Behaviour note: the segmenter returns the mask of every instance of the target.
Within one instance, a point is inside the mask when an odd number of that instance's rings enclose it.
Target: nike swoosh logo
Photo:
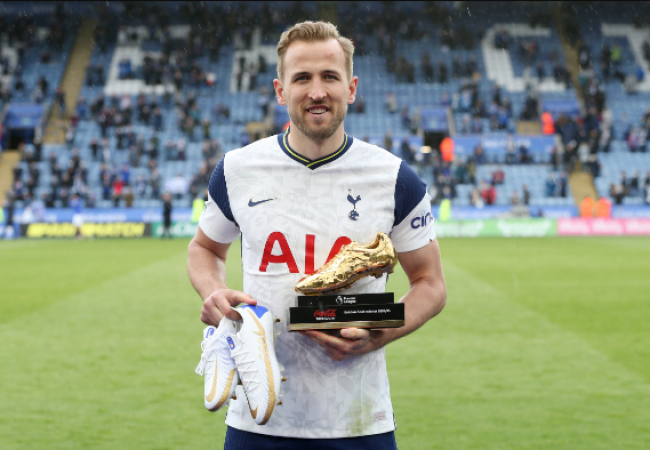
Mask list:
[[[265,331],[262,325],[259,321],[254,313],[249,309],[248,310],[248,311],[255,322],[257,326],[258,330],[259,331],[254,331],[255,334],[259,336],[265,336]]]
[[[274,200],[274,198],[264,200],[255,202],[251,199],[249,201],[248,205],[249,207],[253,207],[266,202]]]
[[[212,385],[210,393],[206,396],[205,395],[205,399],[209,402],[211,402],[215,399],[216,395],[217,380],[218,374],[218,366],[215,360],[215,371]]]
[[[228,398],[233,381],[237,369],[232,369],[229,374],[229,376],[221,396],[218,402],[211,411],[215,411],[221,407],[225,402]],[[215,375],[210,393],[206,398],[207,402],[211,402],[215,399],[217,392],[216,393],[217,382],[217,373],[215,370]]]

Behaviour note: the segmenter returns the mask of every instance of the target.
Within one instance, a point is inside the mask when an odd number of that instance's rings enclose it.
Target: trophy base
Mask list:
[[[405,320],[386,320],[382,321],[368,321],[346,322],[325,322],[313,324],[314,323],[302,323],[290,324],[289,330],[292,331],[329,329],[361,328],[371,329],[374,328],[397,328],[401,327],[405,324]]]
[[[391,328],[404,326],[405,320],[404,303],[388,303],[386,304],[363,304],[316,306],[302,306],[289,308],[290,317],[289,324],[289,330],[294,331],[314,329],[372,328]]]

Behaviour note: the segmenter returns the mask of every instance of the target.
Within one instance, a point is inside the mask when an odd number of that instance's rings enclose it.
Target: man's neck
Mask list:
[[[327,139],[320,141],[313,140],[303,134],[297,127],[291,126],[288,138],[289,146],[295,151],[311,160],[317,160],[335,152],[340,148],[344,140],[345,134],[343,125],[341,125],[335,133]]]

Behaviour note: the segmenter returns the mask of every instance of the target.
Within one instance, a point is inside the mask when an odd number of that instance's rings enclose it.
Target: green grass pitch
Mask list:
[[[648,449],[650,440],[650,238],[553,238],[549,239],[447,239],[440,242],[449,296],[444,312],[414,334],[387,347],[399,449]],[[200,356],[200,300],[190,286],[185,269],[187,240],[26,241],[0,242],[0,449],[175,449],[222,448],[225,429],[223,412],[212,414],[203,409],[201,378],[193,372]],[[233,246],[229,260],[230,286],[241,286],[238,246]],[[390,277],[388,289],[402,295],[408,287],[403,273],[398,270]]]

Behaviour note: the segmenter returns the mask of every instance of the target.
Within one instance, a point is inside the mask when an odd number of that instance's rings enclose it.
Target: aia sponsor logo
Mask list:
[[[290,273],[301,273],[298,265],[291,247],[287,238],[282,232],[277,231],[271,233],[267,239],[259,268],[259,272],[266,272],[270,264],[286,264]],[[304,274],[311,274],[315,272],[315,261],[316,235],[310,234],[305,235],[305,249]],[[340,236],[333,244],[325,263],[338,254],[342,247],[352,242],[351,239],[345,236]],[[274,253],[273,249],[279,247],[281,253]],[[293,242],[294,245],[298,243]]]
[[[336,310],[334,309],[330,309],[326,310],[316,310],[314,313],[314,317],[317,318],[325,318],[323,317],[331,318],[335,318],[336,316]]]

